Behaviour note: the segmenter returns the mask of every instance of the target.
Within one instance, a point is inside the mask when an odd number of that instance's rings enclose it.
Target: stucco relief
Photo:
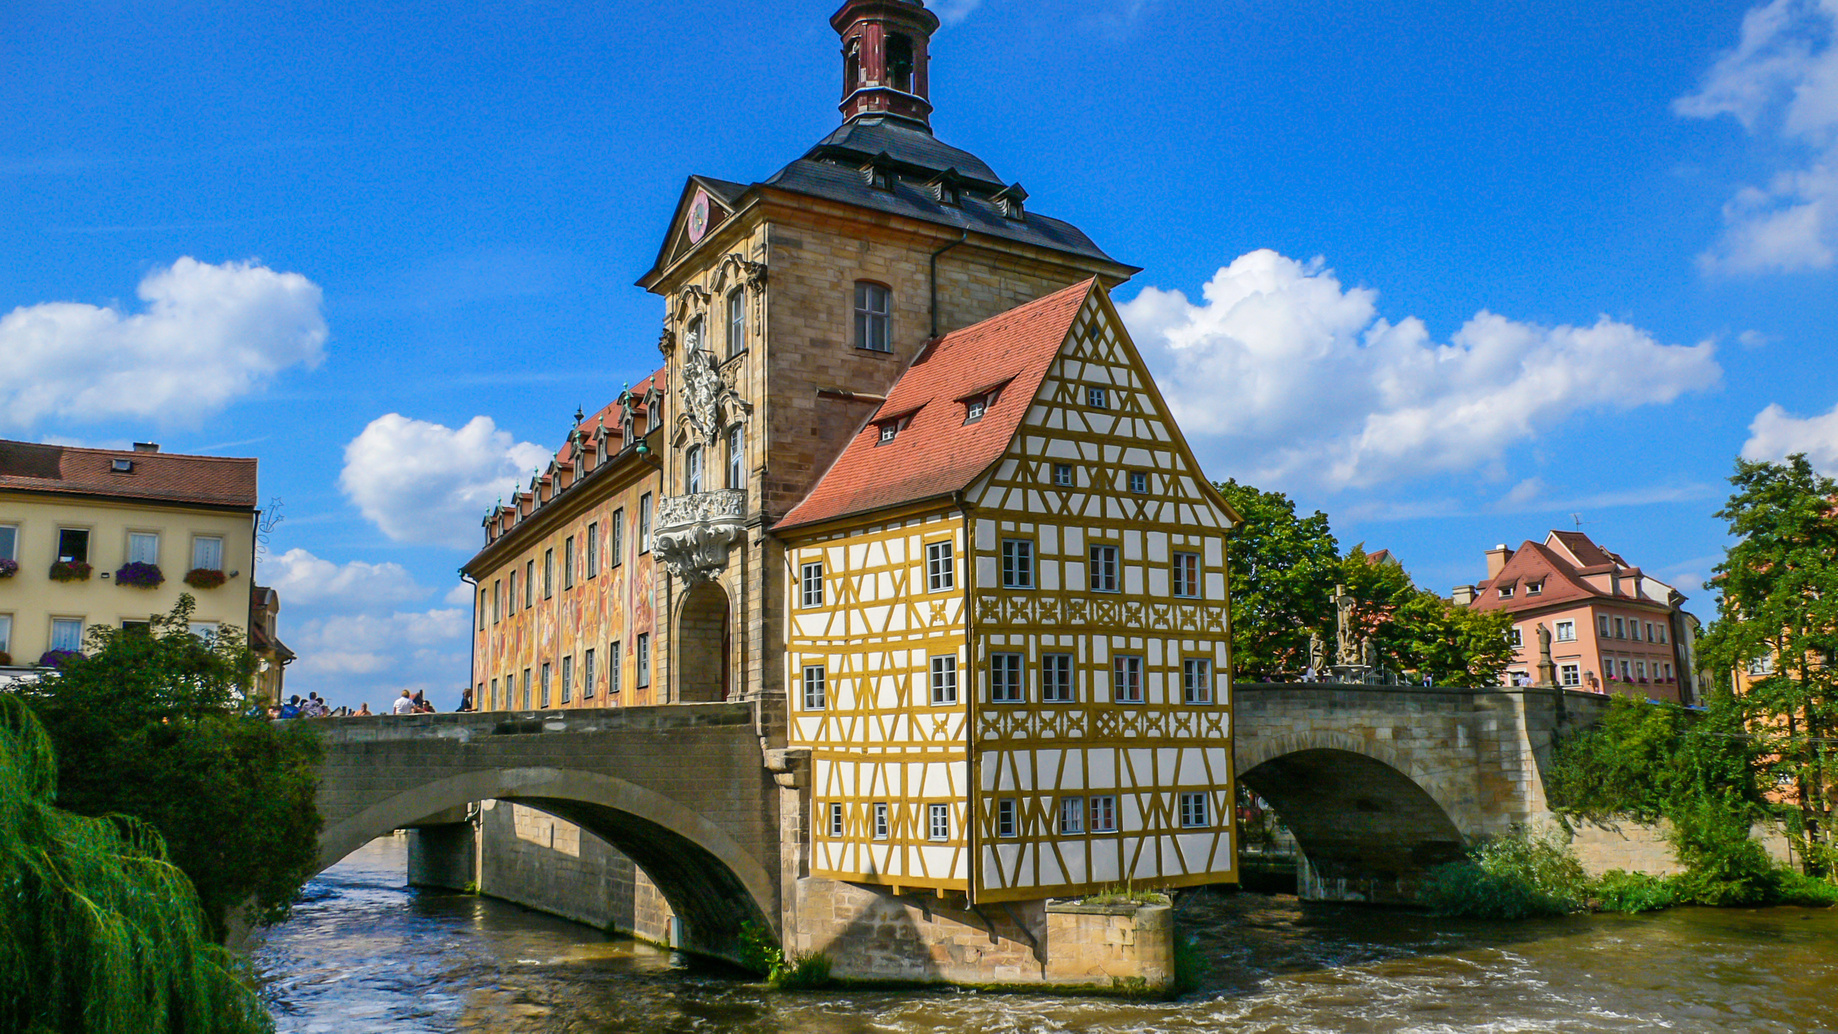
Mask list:
[[[740,490],[722,490],[665,498],[657,504],[652,543],[653,553],[672,575],[683,580],[686,587],[716,578],[725,569],[731,544],[742,534],[745,516],[745,495]]]

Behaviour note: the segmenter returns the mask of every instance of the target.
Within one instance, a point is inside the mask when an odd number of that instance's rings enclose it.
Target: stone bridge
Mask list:
[[[772,773],[762,765],[760,714],[753,703],[710,703],[521,714],[436,714],[318,722],[325,750],[318,801],[323,820],[318,867],[326,868],[376,837],[404,827],[452,821],[453,809],[490,799],[525,804],[573,823],[614,845],[648,873],[683,924],[683,947],[732,957],[742,923],[753,921],[776,931],[780,921],[779,792]]]
[[[1301,891],[1305,897],[1395,903],[1414,902],[1418,884],[1428,867],[1460,857],[1466,843],[1548,818],[1542,773],[1558,730],[1592,724],[1607,706],[1607,697],[1541,687],[1472,689],[1320,683],[1277,684],[1241,683],[1234,686],[1235,756],[1239,780],[1273,807],[1294,835],[1304,857]]]

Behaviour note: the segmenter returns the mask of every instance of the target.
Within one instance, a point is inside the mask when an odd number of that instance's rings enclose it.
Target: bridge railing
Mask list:
[[[755,702],[736,701],[627,707],[554,709],[523,711],[466,712],[373,716],[359,718],[295,719],[309,723],[326,742],[361,742],[449,738],[463,740],[492,735],[527,735],[680,729],[685,727],[747,725],[757,721]]]

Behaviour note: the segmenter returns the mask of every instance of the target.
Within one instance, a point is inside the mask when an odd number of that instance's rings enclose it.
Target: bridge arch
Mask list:
[[[319,836],[318,869],[327,868],[375,838],[443,811],[482,800],[500,800],[532,807],[575,824],[607,841],[627,856],[651,878],[683,924],[684,948],[734,958],[744,922],[777,929],[776,879],[766,865],[720,827],[679,802],[637,784],[601,773],[552,766],[477,770],[419,782],[328,825]]]
[[[1291,831],[1308,863],[1314,886],[1300,888],[1305,896],[1402,904],[1415,903],[1422,880],[1432,866],[1461,858],[1466,842],[1458,822],[1466,803],[1448,792],[1446,774],[1427,770],[1408,754],[1354,733],[1317,730],[1283,736],[1257,737],[1242,745],[1237,762],[1240,782],[1270,804]]]

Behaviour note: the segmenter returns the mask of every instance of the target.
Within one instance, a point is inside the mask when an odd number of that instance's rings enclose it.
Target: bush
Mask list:
[[[1762,845],[1751,837],[1751,814],[1740,802],[1714,798],[1694,800],[1673,809],[1673,827],[1668,835],[1676,856],[1688,871],[1674,880],[1681,901],[1714,906],[1752,905],[1769,901],[1779,886],[1778,866],[1767,854]]]
[[[204,568],[196,568],[187,572],[183,579],[187,585],[201,589],[212,589],[222,586],[226,580],[224,572],[220,570]]]
[[[828,985],[833,964],[829,956],[821,952],[787,957],[766,927],[749,921],[741,925],[739,961],[744,967],[764,975],[772,986],[779,989],[809,989]]]
[[[18,565],[17,561],[9,558],[0,558],[0,579],[9,578],[13,577],[18,572]]]
[[[0,651],[0,667],[13,666],[13,660],[9,652],[4,651]]]
[[[786,958],[770,975],[769,979],[775,988],[787,990],[812,989],[823,987],[829,983],[833,964],[829,956],[820,952]]]
[[[1602,911],[1628,913],[1636,913],[1667,908],[1677,902],[1677,892],[1672,881],[1664,877],[1616,869],[1608,871],[1594,883],[1593,890],[1596,901]]]
[[[1519,829],[1508,835],[1488,840],[1472,850],[1468,860],[1443,864],[1431,870],[1421,898],[1438,914],[1512,920],[1537,915],[1561,915],[1582,909],[1588,897],[1589,880],[1567,846],[1548,834],[1535,834]]]
[[[1775,891],[1775,899],[1778,904],[1808,907],[1830,907],[1838,904],[1838,886],[1819,878],[1808,876],[1790,869],[1780,869],[1778,873],[1778,879]]]
[[[142,562],[134,562],[125,565],[116,571],[115,580],[117,584],[149,589],[156,588],[165,580],[160,568],[154,564]]]

